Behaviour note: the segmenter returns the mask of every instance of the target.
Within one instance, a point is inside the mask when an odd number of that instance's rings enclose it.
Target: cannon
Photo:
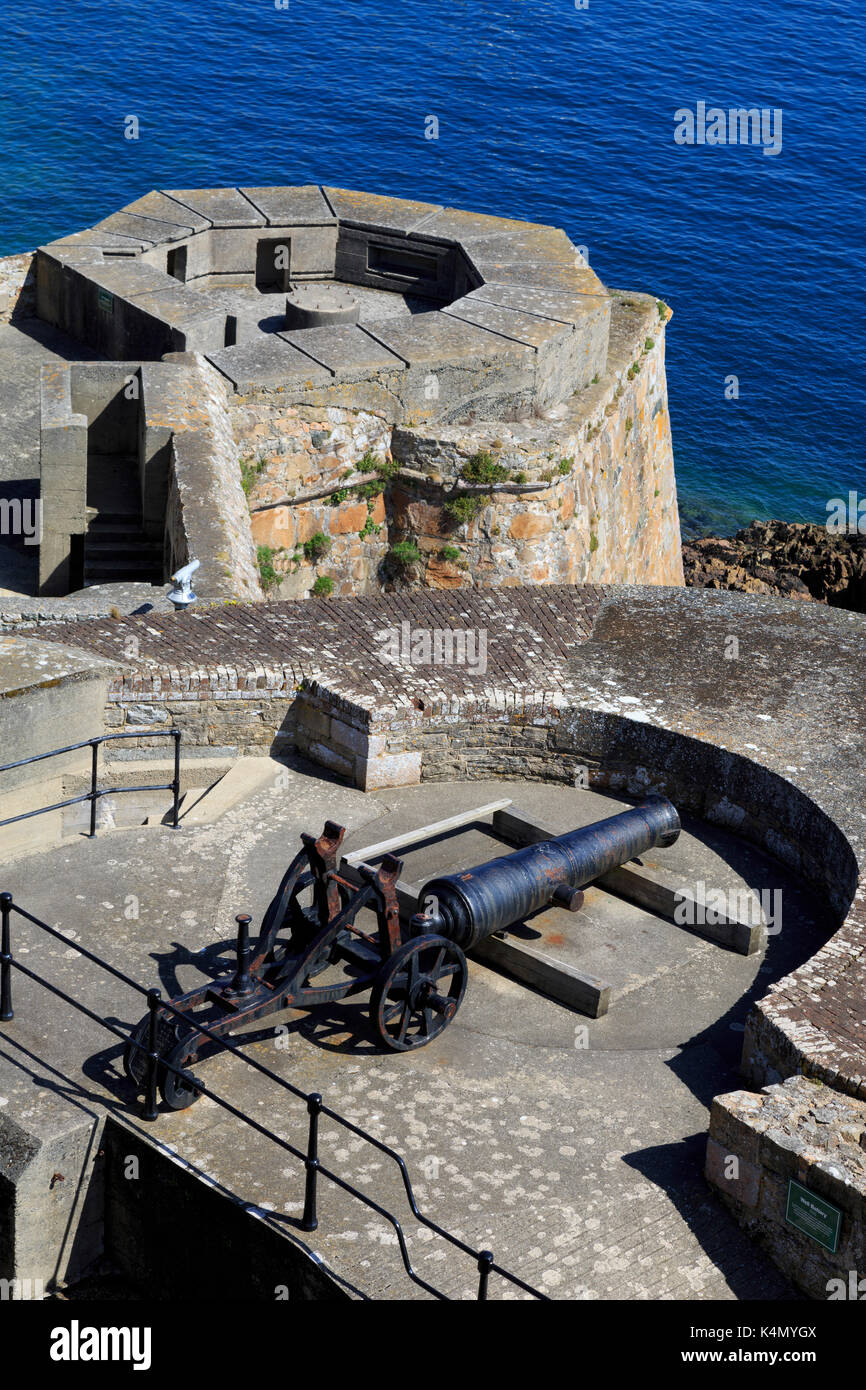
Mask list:
[[[154,1028],[158,1088],[169,1109],[185,1109],[201,1094],[189,1069],[210,1040],[218,1042],[241,1026],[286,1008],[312,1008],[370,990],[369,1014],[378,1043],[392,1051],[408,1051],[433,1041],[456,1015],[467,983],[466,949],[554,903],[578,911],[584,887],[603,874],[654,847],[671,845],[681,831],[677,811],[667,799],[654,795],[626,812],[426,884],[419,898],[420,909],[407,923],[401,922],[397,892],[401,861],[387,853],[378,868],[358,865],[360,885],[337,870],[344,829],[329,820],[318,838],[306,834],[265,914],[254,949],[249,941],[250,916],[239,914],[234,973],[176,997],[142,1018],[125,1047],[124,1064],[128,1077],[142,1087],[150,1064],[150,1028]],[[376,929],[364,932],[355,923],[363,908],[376,916]]]

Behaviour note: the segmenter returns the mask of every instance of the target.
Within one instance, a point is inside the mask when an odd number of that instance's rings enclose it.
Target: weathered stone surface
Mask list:
[[[355,380],[375,372],[405,372],[404,360],[354,323],[340,326],[319,327],[281,333],[279,336],[342,380]]]
[[[323,187],[323,192],[335,214],[341,221],[373,230],[396,230],[407,232],[432,213],[439,210],[439,205],[332,187]]]
[[[164,190],[167,197],[199,214],[215,227],[244,227],[265,225],[265,215],[256,209],[249,200],[236,188],[219,188],[215,189]]]
[[[334,223],[336,219],[318,184],[288,187],[245,187],[239,191],[261,212],[269,225],[284,226],[317,225]]]
[[[248,344],[208,353],[208,359],[230,382],[236,393],[242,395],[257,388],[261,390],[284,390],[291,385],[300,386],[331,382],[331,374],[278,335],[260,338]]]

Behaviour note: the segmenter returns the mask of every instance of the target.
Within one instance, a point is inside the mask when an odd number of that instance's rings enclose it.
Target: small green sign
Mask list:
[[[114,304],[114,295],[110,292],[100,288],[98,291],[98,308],[106,312],[112,312]]]
[[[786,1220],[832,1253],[837,1251],[841,1225],[842,1213],[840,1209],[790,1178],[787,1193]]]

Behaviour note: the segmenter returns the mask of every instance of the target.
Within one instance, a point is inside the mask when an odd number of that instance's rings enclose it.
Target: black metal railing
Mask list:
[[[180,756],[181,731],[176,729],[143,732],[107,734],[0,766],[0,774],[41,761],[91,747],[91,786],[89,792],[0,820],[0,827],[86,801],[90,801],[90,837],[96,836],[96,803],[103,796],[148,791],[173,791],[172,825],[175,829],[179,828]],[[174,777],[170,783],[139,786],[98,788],[98,759],[100,746],[108,741],[143,737],[171,737],[174,741]]]
[[[17,970],[147,1057],[142,1117],[150,1122],[158,1118],[157,1079],[160,1068],[164,1068],[303,1163],[305,1171],[304,1207],[300,1225],[308,1233],[318,1228],[317,1191],[319,1177],[327,1180],[386,1220],[395,1232],[403,1265],[409,1278],[435,1298],[448,1301],[450,1296],[424,1279],[412,1266],[405,1234],[397,1216],[324,1165],[319,1156],[319,1119],[324,1116],[389,1157],[398,1166],[411,1214],[427,1229],[475,1261],[478,1274],[477,1300],[487,1300],[490,1275],[494,1273],[535,1299],[548,1301],[548,1296],[497,1263],[489,1250],[477,1250],[425,1215],[417,1205],[405,1160],[393,1149],[325,1104],[319,1092],[306,1093],[243,1051],[234,1041],[217,1035],[161,998],[159,989],[147,989],[75,940],[75,951],[147,1000],[149,1024],[146,1044],[113,1024],[15,958],[11,946],[11,917],[14,912],[68,947],[70,939],[14,902],[11,892],[0,893],[0,1024],[13,1020],[12,971]],[[168,1011],[306,1104],[308,1119],[306,1150],[300,1149],[212,1090],[191,1073],[170,1063],[157,1052],[158,1013]]]

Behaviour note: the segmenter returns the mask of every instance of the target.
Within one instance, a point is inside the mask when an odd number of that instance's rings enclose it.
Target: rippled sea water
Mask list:
[[[153,187],[322,182],[369,189],[562,225],[609,285],[652,292],[671,303],[675,316],[668,330],[668,376],[684,531],[732,530],[755,516],[824,521],[828,498],[866,489],[862,413],[863,125],[866,18],[855,0],[667,0],[587,0],[493,0],[489,3],[287,0],[78,0],[3,0],[0,57],[0,139],[4,163],[0,254],[22,250],[94,222]],[[768,158],[759,146],[675,144],[675,111],[708,106],[765,108],[782,111],[782,152]],[[138,117],[139,139],[123,136],[128,116]],[[438,140],[424,138],[430,115],[439,119]],[[739,398],[725,399],[729,377],[737,377]]]

